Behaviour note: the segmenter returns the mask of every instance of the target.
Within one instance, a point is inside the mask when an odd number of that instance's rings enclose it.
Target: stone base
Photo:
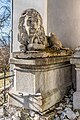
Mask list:
[[[74,93],[73,96],[73,108],[76,109],[80,109],[80,91],[78,91]]]
[[[9,103],[15,105],[13,106],[17,106],[29,109],[34,110],[40,113],[42,113],[47,110],[51,108],[54,104],[60,101],[64,96],[68,89],[72,84],[71,77],[71,72],[72,68],[69,62],[69,60],[70,56],[58,57],[48,57],[48,56],[45,58],[37,58],[38,56],[34,58],[26,58],[27,54],[16,54],[17,58],[15,57],[10,59],[10,62],[15,65],[14,70],[14,75],[15,73],[14,80],[14,91],[10,92],[9,95],[10,96]],[[39,55],[36,53],[35,53],[35,54]],[[44,51],[43,53],[45,54]],[[19,92],[20,90],[20,94]]]
[[[48,111],[53,108],[53,106],[63,98],[66,93],[70,88],[71,83],[69,86],[69,83],[67,87],[65,84],[65,87],[63,86],[59,88],[56,88],[56,92],[55,89],[54,90],[55,92],[51,92],[50,94],[49,90],[46,94],[41,95],[41,93],[33,94],[29,94],[22,92],[23,93],[16,91],[18,92],[13,91],[13,89],[10,93],[9,91],[9,98],[8,102],[9,100],[9,105],[15,106],[17,107],[24,108],[30,111],[34,111],[36,113],[40,113],[38,114],[43,115]]]
[[[24,108],[30,111],[30,110],[38,112],[42,112],[41,105],[42,107],[42,98],[41,94],[38,93],[34,95],[35,94],[30,94],[22,93],[18,91],[12,91],[10,92],[9,93],[9,104],[17,107]]]

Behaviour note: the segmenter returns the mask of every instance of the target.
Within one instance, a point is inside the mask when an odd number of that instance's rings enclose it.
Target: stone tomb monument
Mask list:
[[[71,85],[72,84],[71,79],[71,66],[69,61],[71,56],[72,52],[70,49],[66,48],[64,48],[62,44],[59,39],[58,39],[54,33],[50,33],[50,36],[46,36],[45,33],[41,16],[36,10],[32,9],[27,9],[22,13],[20,18],[18,28],[19,28],[18,39],[19,43],[20,41],[20,51],[16,52],[13,52],[13,55],[11,59],[10,57],[10,63],[13,64],[14,64],[14,70],[15,74],[14,81],[14,86],[9,93],[9,104],[15,106],[27,109],[31,111],[38,112],[39,114],[43,114],[44,112],[45,111],[49,109],[56,103],[60,101],[64,96],[68,89]]]

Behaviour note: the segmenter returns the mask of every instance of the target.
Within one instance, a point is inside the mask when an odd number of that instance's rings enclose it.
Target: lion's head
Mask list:
[[[20,43],[26,46],[27,46],[28,51],[29,50],[31,50],[34,49],[32,50],[39,49],[45,49],[45,47],[47,44],[47,42],[44,29],[43,26],[43,24],[41,16],[36,10],[32,9],[28,9],[24,11],[21,16],[19,20],[19,26],[18,24],[19,31],[19,35],[18,33],[19,38],[18,39]]]

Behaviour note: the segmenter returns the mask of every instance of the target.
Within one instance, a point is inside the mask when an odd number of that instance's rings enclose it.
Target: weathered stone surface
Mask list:
[[[30,110],[39,111],[37,112],[41,111],[42,113],[41,105],[42,107],[42,96],[39,94],[27,94],[26,96],[26,94],[22,92],[23,95],[19,94],[19,91],[15,92],[16,91],[12,91],[10,92],[9,93],[9,103],[10,105],[14,105],[18,107],[18,106],[22,108],[25,108]]]
[[[37,112],[27,109],[14,106],[8,106],[6,110],[8,114],[7,117],[2,116],[2,118],[0,120],[2,119],[5,120],[3,119],[8,120],[13,120],[11,119],[15,120],[19,120],[17,119],[23,120],[27,120],[25,119],[30,120],[80,120],[80,111],[78,110],[73,110],[73,106],[71,109],[70,105],[73,105],[72,102],[73,104],[73,100],[72,99],[74,91],[71,89],[72,90],[68,91],[68,95],[67,93],[64,98],[58,103],[56,104],[45,113],[42,115],[41,115]],[[67,103],[67,99],[69,99],[69,103]]]
[[[36,101],[33,100],[35,98],[31,98],[34,102],[34,106],[38,108],[38,110],[36,109],[37,111],[40,110],[42,112],[46,110],[56,103],[57,102],[63,97],[67,90],[71,85],[72,84],[71,79],[71,65],[69,63],[69,57],[71,56],[66,56],[62,57],[56,57],[46,58],[26,59],[19,59],[15,58],[11,59],[11,63],[15,64],[15,77],[14,84],[15,84],[14,88],[17,93],[19,92],[22,94],[16,94],[14,91],[14,94],[12,89],[12,93],[10,93],[12,96],[12,98],[13,104],[19,105],[22,106],[26,106],[26,108],[28,107],[27,102],[28,101],[29,103],[29,95],[32,94],[33,94],[34,97],[36,94],[37,93],[41,93],[42,100],[41,98],[42,103],[42,105],[40,101],[35,104]],[[15,102],[16,99],[18,103],[18,101],[20,101],[19,104]],[[38,104],[40,106],[37,106]],[[13,99],[15,98],[15,100],[14,100]],[[27,93],[27,97],[26,95]],[[32,108],[32,105],[31,106]]]
[[[26,59],[33,58],[45,58],[49,57],[47,58],[52,57],[66,57],[67,55],[67,59],[69,55],[70,57],[72,54],[72,50],[59,50],[49,49],[45,49],[47,50],[35,51],[26,51],[25,53],[21,52],[13,52],[13,58],[18,58],[16,59],[21,58],[25,59],[28,58]]]
[[[80,109],[80,101],[79,103],[80,99],[80,91],[76,91],[73,96],[73,105],[74,109]]]
[[[19,28],[18,40],[23,46],[24,44],[24,48],[26,45],[26,50],[24,49],[20,49],[24,51],[21,52],[25,52],[27,50],[34,50],[45,49],[46,45],[47,47],[47,42],[44,29],[43,26],[43,22],[40,14],[34,9],[28,9],[24,11],[21,16],[19,20],[18,30]]]
[[[35,72],[37,68],[38,69],[41,69],[39,68],[44,69],[44,68],[47,69],[49,64],[50,65],[52,65],[50,66],[48,67],[50,68],[52,66],[55,68],[57,67],[60,62],[60,66],[63,65],[65,66],[69,64],[69,58],[71,57],[56,57],[58,58],[55,57],[53,58],[46,59],[48,58],[44,59],[34,59],[36,60],[32,59],[34,60],[29,59],[31,60],[25,59],[19,59],[11,58],[10,60],[12,65],[14,63],[18,68],[18,66],[23,67],[21,66],[26,67],[27,66],[28,70],[30,65],[30,69],[31,67],[33,72],[33,70],[35,65]],[[61,59],[60,60],[60,58],[61,58]],[[21,68],[20,67],[20,69],[21,69]]]
[[[65,110],[65,115],[71,120],[77,119],[76,118],[76,114],[70,109],[72,108],[65,108],[64,112]]]
[[[72,64],[79,65],[80,63],[80,59],[79,59],[75,57],[71,57],[70,62]]]

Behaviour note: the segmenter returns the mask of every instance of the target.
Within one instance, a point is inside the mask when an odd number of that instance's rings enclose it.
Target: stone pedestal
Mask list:
[[[68,89],[71,85],[72,84],[71,79],[71,66],[69,62],[70,56],[64,53],[64,56],[60,56],[60,53],[52,53],[44,51],[40,51],[29,52],[29,51],[25,53],[13,53],[13,58],[10,59],[10,62],[15,65],[14,72],[15,70],[14,87],[9,93],[9,104],[10,104],[24,108],[42,113],[46,110],[47,110],[62,99],[64,95],[67,91]],[[57,54],[57,56],[55,55]]]
[[[70,60],[70,63],[75,65],[76,75],[76,91],[73,95],[73,105],[74,109],[80,109],[80,51],[76,51]]]

